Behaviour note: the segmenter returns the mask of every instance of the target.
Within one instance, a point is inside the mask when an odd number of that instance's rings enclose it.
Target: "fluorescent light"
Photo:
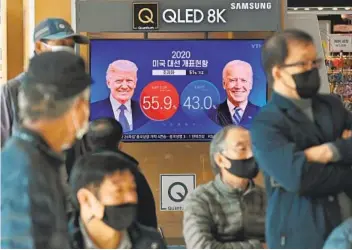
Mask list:
[[[298,10],[298,8],[294,8],[294,10]]]
[[[335,7],[335,8],[332,9],[335,11],[337,11],[339,9]]]
[[[345,10],[350,10],[351,8],[350,7],[346,7]]]
[[[318,7],[318,10],[323,10],[325,8],[321,7]]]
[[[304,8],[304,10],[309,11],[311,9],[307,8]]]

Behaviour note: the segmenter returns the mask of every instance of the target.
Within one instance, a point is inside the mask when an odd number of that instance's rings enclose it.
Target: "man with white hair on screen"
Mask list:
[[[214,110],[210,114],[210,118],[215,122],[223,127],[232,124],[248,128],[250,125],[251,121],[260,109],[261,108],[249,102],[248,98],[253,86],[253,73],[252,66],[247,62],[239,60],[234,60],[227,63],[224,68],[222,77],[223,83],[223,87],[227,95],[227,99]]]
[[[132,99],[137,83],[137,74],[138,68],[134,62],[127,60],[116,60],[109,65],[106,74],[106,81],[107,85],[110,90],[110,94],[108,98],[91,104],[91,113],[90,120],[95,120],[101,118],[111,117],[119,121],[123,128],[124,133],[136,129],[143,125],[146,121],[146,118],[140,108],[139,102]]]

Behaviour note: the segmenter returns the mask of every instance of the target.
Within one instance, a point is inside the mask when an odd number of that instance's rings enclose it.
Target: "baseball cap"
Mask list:
[[[39,41],[44,39],[49,40],[59,40],[69,38],[73,38],[74,41],[79,44],[88,44],[89,42],[89,38],[85,36],[83,36],[74,32],[70,24],[66,21],[62,19],[58,18],[49,18],[44,20],[35,27],[34,33],[33,37],[34,41]]]
[[[45,96],[55,101],[68,99],[77,95],[87,88],[92,83],[91,78],[85,70],[85,62],[80,56],[64,51],[60,51],[58,52],[44,52],[32,58],[31,60],[23,82],[22,87],[25,93],[36,95]]]

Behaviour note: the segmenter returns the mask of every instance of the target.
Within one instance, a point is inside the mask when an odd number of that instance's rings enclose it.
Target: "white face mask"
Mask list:
[[[53,52],[64,51],[74,54],[75,54],[75,50],[71,47],[67,46],[55,45],[56,46],[52,45],[49,45],[45,43],[42,43]]]

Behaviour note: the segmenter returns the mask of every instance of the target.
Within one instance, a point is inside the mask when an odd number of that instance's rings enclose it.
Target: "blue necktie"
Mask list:
[[[119,117],[119,121],[123,129],[123,132],[127,132],[131,130],[127,119],[125,115],[125,110],[127,110],[126,106],[125,105],[121,105],[119,108],[120,112]]]
[[[234,124],[237,125],[239,125],[241,120],[241,116],[240,111],[241,113],[241,108],[237,107],[234,108],[235,111],[233,116],[234,120]]]

